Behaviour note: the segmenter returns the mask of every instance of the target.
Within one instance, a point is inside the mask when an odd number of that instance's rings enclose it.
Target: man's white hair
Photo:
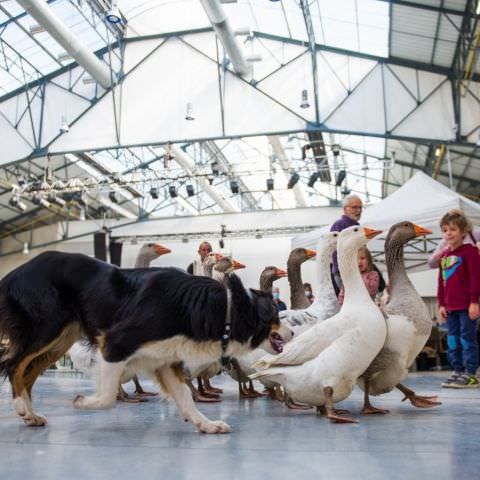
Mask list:
[[[342,206],[345,207],[349,205],[353,200],[358,200],[363,203],[361,199],[358,195],[354,194],[352,194],[343,198],[342,202]]]

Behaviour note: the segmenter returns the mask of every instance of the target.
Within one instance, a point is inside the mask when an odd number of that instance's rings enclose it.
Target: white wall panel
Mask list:
[[[311,56],[307,50],[301,57],[291,62],[283,68],[257,84],[258,88],[283,104],[293,111],[307,120],[315,122],[314,91],[312,76]],[[310,108],[304,109],[300,108],[302,89],[307,89],[310,104]]]
[[[124,73],[128,73],[148,56],[166,40],[163,38],[159,38],[155,39],[148,39],[136,42],[129,42],[125,50],[124,59],[123,69]]]
[[[51,147],[52,151],[60,152],[79,151],[84,151],[93,148],[107,148],[113,145],[117,145],[117,141],[115,131],[115,121],[113,109],[113,100],[112,95],[110,92],[100,100],[95,106],[74,122],[68,133],[55,140]]]
[[[468,86],[468,90],[465,95],[461,97],[461,122],[462,128],[461,135],[467,135],[474,129],[480,126],[480,83],[476,82],[470,82]],[[477,144],[478,137],[472,142]]]
[[[323,58],[324,60],[336,74],[349,91],[352,91],[363,78],[376,66],[377,62],[375,61],[346,55],[342,55],[324,51],[322,52],[318,52],[318,56]],[[322,75],[322,72],[318,71],[319,77],[320,79]]]
[[[387,123],[387,130],[391,131],[405,116],[416,108],[417,104],[416,100],[412,96],[389,69],[383,66],[383,70],[385,89],[385,104]]]
[[[424,103],[418,106],[418,108],[392,132],[396,135],[407,136],[422,136],[445,141],[454,140],[454,127],[453,107],[451,102],[452,96],[450,83],[447,82],[438,90]]]
[[[124,144],[152,143],[187,138],[199,138],[209,136],[221,136],[221,114],[217,64],[195,51],[189,46],[177,39],[170,39],[127,77],[123,84],[121,139]],[[185,120],[187,101],[192,103],[196,120],[192,121]]]
[[[18,132],[12,127],[2,114],[0,114],[0,131],[2,132],[1,139],[0,164],[4,164],[9,163],[17,159],[26,157],[31,153],[33,146],[28,144],[28,142],[20,136]]]
[[[272,125],[276,131],[300,130],[305,128],[305,121],[301,118],[288,111],[282,106],[259,91],[252,88],[247,84],[235,76],[227,73],[225,81],[225,123],[227,135],[243,135],[255,132],[259,133],[272,131]],[[300,102],[301,89],[297,87],[298,95],[298,102]],[[314,110],[312,107],[307,110]]]
[[[381,71],[381,67],[378,65],[357,87],[351,94],[326,122],[327,128],[353,131],[375,133],[385,132],[384,115],[384,107],[382,83]]]
[[[51,83],[47,85],[45,92],[44,113],[42,131],[42,140],[41,144],[45,145],[51,141],[59,134],[59,130],[61,126],[63,116],[69,124],[90,106],[90,102]]]
[[[424,71],[418,71],[419,87],[419,100],[422,101],[429,95],[447,78],[443,75],[438,74]]]

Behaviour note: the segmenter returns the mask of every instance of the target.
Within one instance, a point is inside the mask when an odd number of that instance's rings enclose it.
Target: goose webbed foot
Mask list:
[[[136,398],[146,397],[151,396],[157,396],[159,392],[148,392],[144,391],[140,383],[139,382],[138,378],[136,375],[133,377],[133,381],[135,385],[135,389],[134,393]]]
[[[404,386],[405,385],[398,384],[397,387],[405,396],[402,400],[402,402],[408,399],[412,405],[418,408],[432,408],[441,405],[442,403],[438,401],[438,396],[422,396],[416,395],[414,391]]]
[[[213,395],[215,394],[219,394],[223,393],[223,389],[212,386],[208,378],[203,378],[204,386],[205,393]]]
[[[324,387],[323,391],[325,398],[325,404],[326,416],[334,423],[358,423],[358,421],[349,416],[345,416],[337,413],[333,403],[333,387]]]
[[[370,405],[368,406],[364,406],[361,411],[360,413],[363,414],[387,414],[391,412],[387,409],[381,409]]]
[[[336,415],[341,415],[348,414],[352,413],[349,410],[345,409],[340,409],[334,408],[333,411]],[[326,407],[322,405],[323,406],[317,406],[316,409],[316,413],[322,415],[327,415],[327,412]]]
[[[295,410],[308,410],[312,408],[313,407],[305,404],[298,403],[292,400],[286,392],[284,394],[284,401],[287,408]]]
[[[123,388],[120,384],[117,394],[117,401],[123,402],[126,403],[139,403],[147,401],[146,399],[139,397],[131,398]]]
[[[256,391],[251,381],[250,380],[248,385],[247,387],[247,382],[238,382],[239,386],[239,396],[242,398],[257,398],[262,396],[262,393]]]

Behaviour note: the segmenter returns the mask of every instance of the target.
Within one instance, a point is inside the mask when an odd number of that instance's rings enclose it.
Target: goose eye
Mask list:
[[[354,232],[357,232],[358,230],[358,228],[356,228],[355,227]]]
[[[332,236],[337,237],[339,235],[336,233]]]

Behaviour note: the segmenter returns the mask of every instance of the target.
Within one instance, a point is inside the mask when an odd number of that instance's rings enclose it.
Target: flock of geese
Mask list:
[[[273,282],[288,275],[291,294],[291,309],[279,313],[281,323],[292,331],[292,337],[280,339],[287,342],[279,355],[271,355],[260,348],[233,360],[226,371],[238,384],[240,397],[253,398],[262,395],[255,390],[251,380],[260,380],[272,398],[284,400],[290,408],[314,408],[335,423],[357,423],[346,411],[335,408],[335,404],[347,398],[356,384],[364,391],[363,414],[386,414],[388,410],[377,408],[371,404],[370,397],[386,393],[396,388],[401,391],[414,407],[428,408],[440,405],[436,396],[429,397],[417,395],[402,383],[407,376],[409,368],[423,348],[431,332],[432,324],[427,308],[407,276],[403,258],[404,244],[416,237],[426,235],[432,232],[406,220],[391,227],[385,240],[385,255],[389,281],[389,302],[381,309],[371,298],[363,282],[357,263],[357,250],[382,231],[359,226],[350,227],[339,233],[333,232],[324,233],[319,239],[315,251],[299,248],[292,250],[287,263],[287,271],[271,266],[265,268],[260,277],[260,289],[271,294]],[[197,378],[198,388],[194,387],[192,378],[187,381],[196,401],[220,401],[221,390],[212,387],[209,380],[222,369],[220,363],[210,366]],[[217,253],[210,253],[203,262],[204,274],[222,282],[228,274],[245,266],[235,260]],[[316,255],[316,299],[311,305],[305,297],[301,275],[301,264]],[[135,266],[146,269],[154,259],[171,251],[157,244],[146,244],[140,249]],[[330,266],[333,251],[337,251],[339,267],[345,290],[344,304],[339,305],[331,281]],[[86,352],[76,345],[69,353],[76,368],[85,363]],[[129,401],[139,401],[146,395],[135,376],[136,396]],[[119,399],[129,399],[126,395],[120,386]]]

